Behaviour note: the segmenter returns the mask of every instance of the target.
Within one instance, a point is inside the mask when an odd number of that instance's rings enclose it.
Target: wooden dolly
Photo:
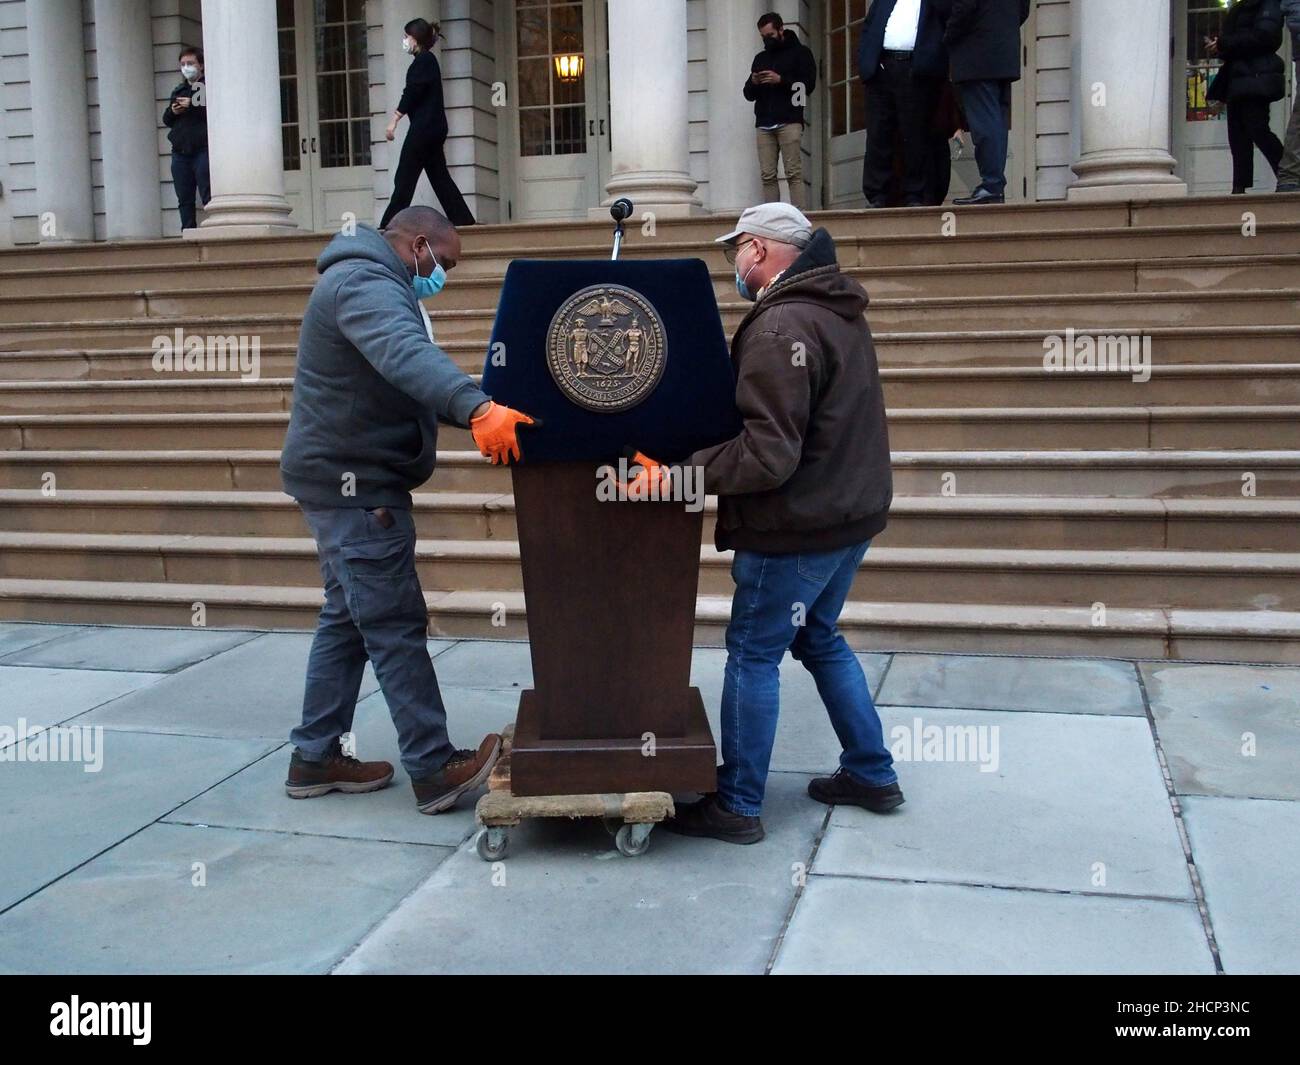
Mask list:
[[[513,723],[502,731],[502,753],[489,778],[489,792],[480,798],[476,806],[476,820],[482,826],[476,835],[475,846],[480,858],[489,862],[503,859],[508,852],[509,830],[525,818],[600,817],[620,853],[629,857],[639,856],[648,849],[650,835],[655,825],[674,814],[673,798],[668,792],[644,792],[527,796],[511,795],[510,759],[514,730]]]

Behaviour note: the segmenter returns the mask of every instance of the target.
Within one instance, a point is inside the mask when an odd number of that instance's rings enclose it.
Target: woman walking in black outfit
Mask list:
[[[411,121],[402,149],[395,176],[393,193],[380,225],[384,229],[393,216],[411,204],[421,171],[426,173],[449,221],[456,226],[475,225],[475,220],[448,170],[444,150],[448,129],[444,108],[440,68],[432,49],[438,37],[437,27],[418,17],[404,26],[403,49],[414,54],[403,94],[386,133],[387,139],[393,142],[397,124],[405,114]]]
[[[1241,195],[1254,184],[1254,149],[1258,146],[1276,175],[1283,152],[1283,144],[1269,126],[1269,104],[1285,96],[1284,62],[1278,52],[1283,42],[1283,23],[1279,0],[1237,0],[1225,15],[1219,36],[1207,39],[1207,54],[1225,62],[1207,90],[1209,99],[1227,103],[1228,136],[1233,168],[1232,193]]]

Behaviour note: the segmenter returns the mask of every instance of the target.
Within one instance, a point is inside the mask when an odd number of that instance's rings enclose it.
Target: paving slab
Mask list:
[[[310,634],[267,633],[161,680],[150,687],[86,715],[82,722],[120,729],[235,738],[286,740],[292,727],[300,720],[307,656],[311,641]],[[379,689],[372,669],[367,664],[360,691],[361,699]]]
[[[794,894],[796,863],[805,862],[826,811],[805,796],[806,777],[779,773],[769,787],[766,841],[750,847],[686,838],[655,829],[647,853],[635,858],[622,857],[597,821],[527,821],[512,833],[510,856],[500,863],[483,863],[468,842],[377,927],[336,972],[533,973],[763,973]]]
[[[81,626],[25,623],[0,623],[0,659],[12,653],[82,630]]]
[[[841,748],[811,676],[803,666],[787,655],[780,667],[781,711],[770,770],[817,774],[832,773],[838,765]],[[692,660],[691,684],[700,688],[716,746],[721,744],[721,703],[726,655],[725,649],[695,648]],[[890,656],[885,654],[864,653],[857,655],[873,692],[878,688]]]
[[[192,797],[266,754],[269,745],[255,741],[219,740],[105,731],[102,735],[102,769],[89,773],[81,762],[5,762],[0,773],[0,906],[1,910],[164,815]]]
[[[164,628],[106,627],[83,629],[17,652],[0,660],[0,664],[44,665],[69,668],[168,673],[206,659],[256,638],[257,632],[232,630]]]
[[[31,727],[60,724],[129,693],[150,687],[159,680],[157,674],[13,666],[0,666],[0,725],[16,730],[21,718]],[[0,737],[0,748],[6,745]]]
[[[1132,717],[926,708],[884,708],[886,736],[898,758],[905,740],[921,733],[920,754],[945,754],[924,747],[926,729],[987,727],[989,773],[976,760],[899,760],[896,767],[908,802],[890,815],[879,816],[856,807],[836,807],[814,867],[820,873],[1191,899],[1192,891],[1184,854],[1146,720]]]
[[[451,852],[445,848],[159,824],[151,826],[0,917],[0,971],[28,973],[324,973]]]
[[[287,744],[176,811],[168,821],[378,840],[457,846],[475,830],[474,807],[482,788],[464,796],[453,810],[434,816],[418,813],[407,775],[401,766],[396,733],[382,693],[377,693],[358,704],[353,730],[357,757],[367,760],[387,760],[395,766],[394,782],[382,791],[358,795],[330,794],[307,800],[292,800],[283,792],[291,748]],[[477,747],[486,732],[499,731],[512,716],[518,696],[506,691],[441,688],[448,708],[450,740],[458,747]]]
[[[436,656],[434,663],[440,685],[462,688],[477,688],[519,690],[532,687],[533,681],[529,643],[517,641],[461,640]]]
[[[1300,868],[1300,803],[1271,800],[1233,799],[1191,796],[1182,801],[1194,861],[1198,869],[1223,967],[1229,973],[1300,974],[1300,892],[1297,888],[1297,872]]]
[[[877,700],[890,705],[1143,716],[1145,707],[1132,663],[1109,660],[1010,657],[896,653]]]
[[[1140,664],[1157,730],[1177,792],[1181,794],[1290,799],[1300,799],[1300,668],[1239,665],[1207,665],[1147,662]]]
[[[797,905],[773,970],[775,974],[1214,974],[1213,960],[1196,905],[1190,902],[1103,897],[943,884],[921,884],[813,875]]]

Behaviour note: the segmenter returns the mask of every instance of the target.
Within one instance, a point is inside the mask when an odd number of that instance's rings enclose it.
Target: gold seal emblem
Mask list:
[[[633,289],[617,285],[597,285],[584,288],[569,298],[554,315],[547,335],[547,359],[549,372],[562,392],[573,402],[591,411],[612,412],[627,410],[644,400],[658,384],[665,364],[666,347],[662,319],[651,303]]]

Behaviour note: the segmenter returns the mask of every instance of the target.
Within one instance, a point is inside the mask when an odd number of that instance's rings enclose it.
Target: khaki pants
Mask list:
[[[765,202],[777,202],[780,198],[777,165],[779,155],[783,164],[790,192],[790,204],[802,210],[806,205],[806,195],[802,172],[801,138],[803,129],[800,123],[790,123],[774,131],[756,130],[757,150]]]

